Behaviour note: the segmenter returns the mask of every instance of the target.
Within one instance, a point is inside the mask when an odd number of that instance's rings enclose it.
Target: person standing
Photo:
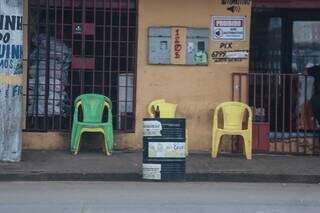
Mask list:
[[[312,76],[314,79],[313,92],[310,102],[312,107],[313,113],[319,125],[320,123],[320,65],[314,65],[316,66],[309,67],[305,69],[304,74],[310,76]]]

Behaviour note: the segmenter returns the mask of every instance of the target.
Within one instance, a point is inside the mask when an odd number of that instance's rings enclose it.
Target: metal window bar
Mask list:
[[[232,80],[233,85],[232,92],[232,100],[248,103],[254,109],[263,108],[266,113],[263,118],[263,122],[269,123],[270,129],[269,136],[270,153],[285,154],[310,155],[319,155],[320,151],[319,143],[320,127],[318,127],[314,119],[307,117],[311,109],[306,107],[310,105],[307,92],[307,76],[299,74],[253,73],[232,73]],[[255,114],[256,110],[253,110],[254,114],[254,122],[261,122],[257,114]],[[240,94],[247,94],[248,97],[244,97]],[[304,103],[299,103],[299,97]],[[298,83],[304,81],[304,84]],[[255,91],[260,90],[259,93]],[[263,103],[269,103],[266,105]],[[255,80],[260,79],[260,81]]]
[[[77,96],[84,93],[97,93],[107,95],[113,101],[113,119],[115,130],[126,132],[134,132],[135,110],[135,91],[137,23],[137,0],[95,0],[91,1],[77,0],[29,0],[29,23],[33,30],[29,33],[30,39],[27,91],[27,120],[26,131],[69,131],[72,125],[73,103]],[[63,62],[59,61],[59,57],[64,58]],[[44,73],[44,82],[41,77]]]

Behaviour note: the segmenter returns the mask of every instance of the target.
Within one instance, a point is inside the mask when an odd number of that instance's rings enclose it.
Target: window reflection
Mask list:
[[[292,57],[292,73],[302,73],[305,68],[311,66],[320,64],[320,21],[294,21],[293,24],[293,34]]]

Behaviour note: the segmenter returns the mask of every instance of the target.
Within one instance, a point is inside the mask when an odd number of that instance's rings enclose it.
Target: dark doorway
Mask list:
[[[309,131],[311,127],[306,127],[306,121],[302,127],[299,123],[301,113],[311,96],[312,90],[312,79],[303,75],[303,71],[306,67],[320,64],[320,10],[314,9],[270,9],[254,8],[252,14],[252,20],[250,70],[251,74],[259,73],[263,75],[252,75],[249,79],[249,104],[258,108],[263,108],[267,115],[265,120],[269,122],[272,131],[295,131],[300,130]]]

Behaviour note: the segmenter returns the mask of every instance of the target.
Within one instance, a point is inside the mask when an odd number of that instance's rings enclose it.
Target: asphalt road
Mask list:
[[[297,213],[311,213],[320,212],[320,185],[294,184],[244,183],[206,183],[202,182],[180,183],[129,182],[0,182],[0,213],[44,213],[67,213],[122,212],[138,213],[189,212],[208,212],[212,213],[223,212],[231,213],[240,212],[247,212],[264,213],[271,212],[280,213],[284,212]]]

